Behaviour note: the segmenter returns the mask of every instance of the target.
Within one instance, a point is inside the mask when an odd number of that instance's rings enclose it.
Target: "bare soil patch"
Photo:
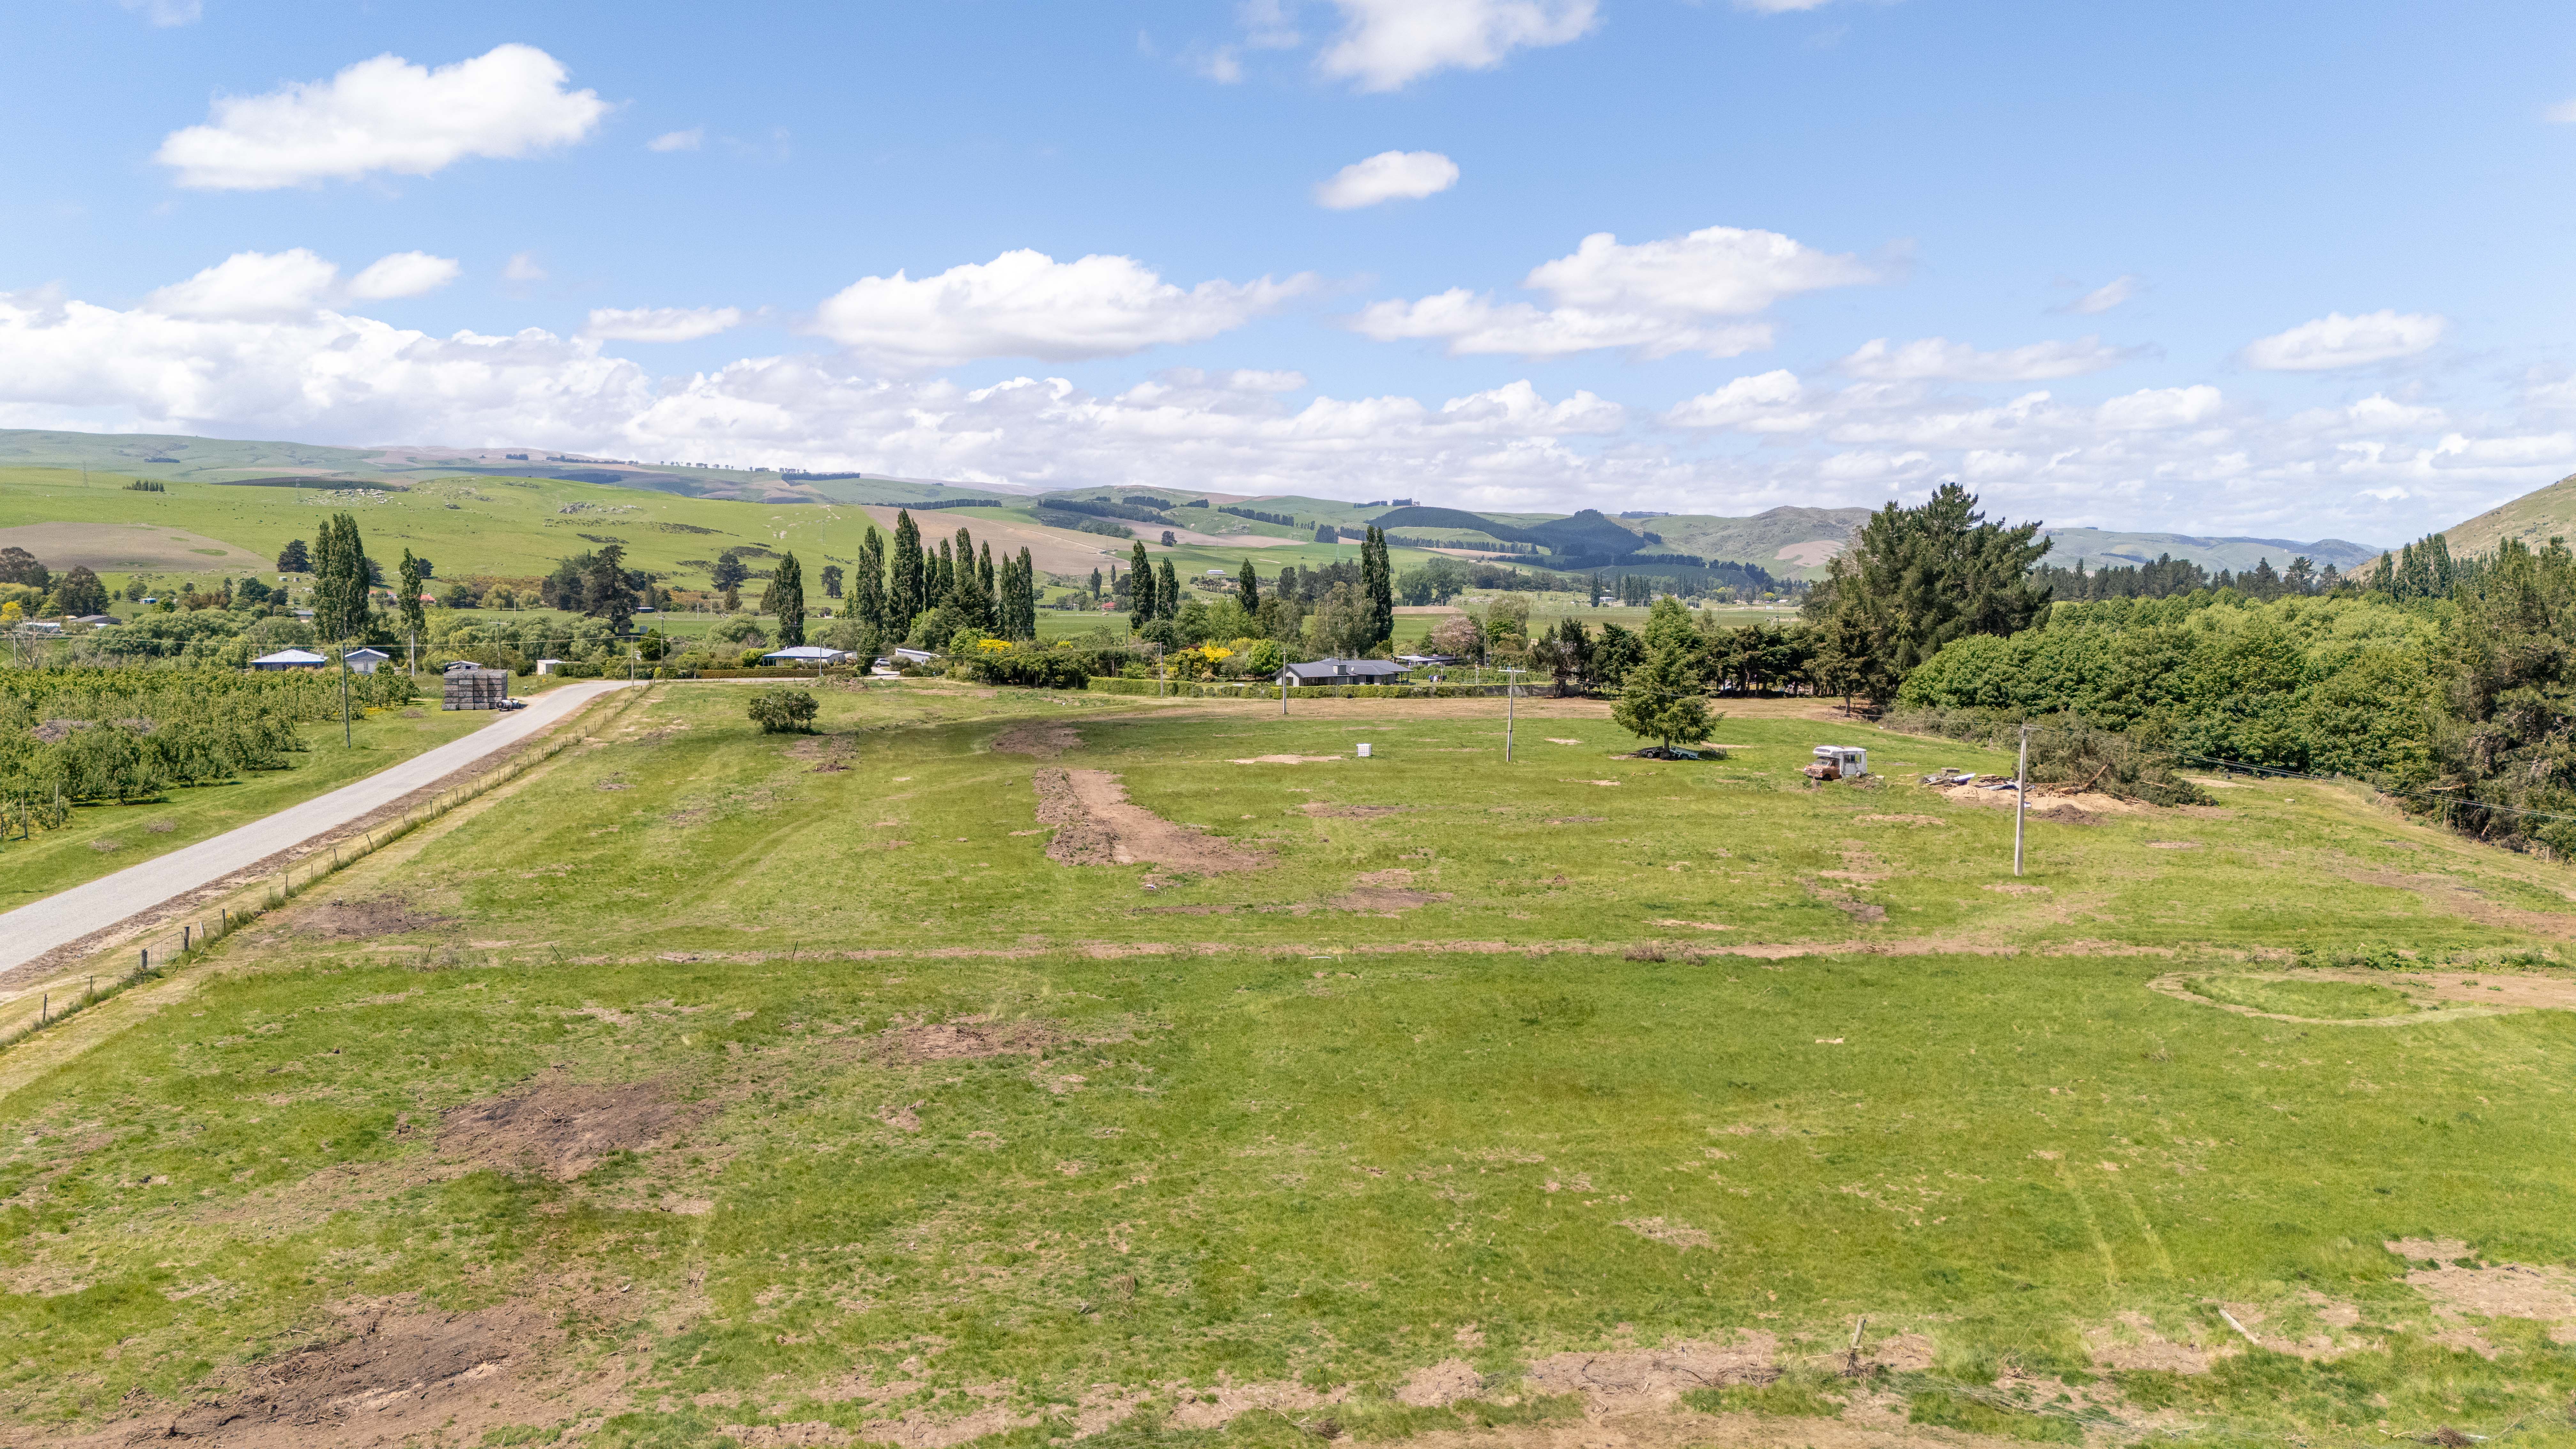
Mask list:
[[[1606,823],[1608,817],[1584,815],[1549,818],[1541,823],[1554,824]]]
[[[2151,812],[2155,807],[2095,791],[2055,792],[2036,786],[2029,793],[2028,812],[2073,823],[2080,817]],[[1938,789],[1938,793],[1953,803],[2010,809],[2016,803],[2014,790],[1985,790],[1969,784]]]
[[[873,1046],[880,1055],[904,1063],[975,1059],[1017,1055],[1034,1056],[1074,1040],[1051,1022],[1031,1020],[996,1022],[979,1016],[938,1023],[919,1023],[890,1028],[879,1036]]]
[[[856,737],[850,733],[808,736],[791,745],[787,752],[790,758],[802,761],[812,761],[810,773],[837,773],[846,771],[856,750]]]
[[[2191,1342],[2177,1342],[2163,1337],[2143,1314],[2131,1312],[2120,1314],[2114,1324],[2084,1331],[2084,1338],[2095,1364],[2114,1370],[2147,1370],[2191,1374],[2206,1372],[2212,1363],[2229,1351],[2223,1343],[2214,1349]]]
[[[514,1383],[561,1337],[558,1316],[521,1299],[470,1313],[423,1312],[408,1304],[390,1304],[344,1313],[345,1336],[240,1370],[237,1387],[179,1408],[153,1410],[125,1437],[206,1440],[237,1449],[347,1442],[351,1433],[392,1441],[423,1430],[452,1432],[468,1443],[485,1428],[532,1409]]]
[[[1421,807],[1337,804],[1322,802],[1308,802],[1300,807],[1302,813],[1312,817],[1362,819],[1376,818],[1401,813],[1407,813]]]
[[[1261,868],[1272,863],[1268,855],[1250,851],[1192,827],[1170,822],[1128,801],[1119,776],[1111,771],[1046,769],[1038,771],[1033,780],[1038,796],[1037,820],[1057,830],[1046,851],[1051,859],[1073,865],[1150,863],[1171,869],[1205,874]]]
[[[1083,742],[1073,726],[1059,722],[1031,722],[1014,726],[995,738],[991,748],[994,752],[1016,754],[1051,760],[1064,752],[1081,748]]]
[[[96,570],[135,570],[189,572],[259,573],[270,568],[266,558],[192,531],[152,524],[50,522],[0,528],[0,547],[21,546],[58,573],[80,565]]]
[[[1856,817],[1858,823],[1892,824],[1914,827],[1946,827],[1947,822],[1939,817],[1917,814],[1867,814]]]
[[[2196,850],[2202,848],[2201,843],[2196,841],[2151,841],[2146,843],[2147,848],[2163,850]]]
[[[1687,1341],[1652,1349],[1556,1354],[1532,1363],[1527,1378],[1537,1392],[1551,1394],[1580,1393],[1600,1411],[1618,1412],[1670,1407],[1688,1390],[1734,1384],[1764,1382],[1776,1376],[1779,1344],[1770,1333],[1748,1333],[1729,1345]]]
[[[2418,1269],[2407,1274],[2407,1282],[2434,1304],[2439,1313],[2536,1320],[2554,1325],[2549,1335],[2555,1343],[2576,1343],[2576,1272],[2561,1266],[2534,1266],[2512,1263],[2482,1268],[2456,1263],[2433,1269]]]
[[[1711,1247],[1714,1240],[1708,1232],[1681,1222],[1660,1217],[1622,1220],[1617,1225],[1652,1240],[1670,1245],[1682,1250]]]
[[[1451,893],[1413,889],[1414,878],[1412,870],[1400,868],[1362,874],[1354,878],[1351,889],[1326,901],[1326,905],[1337,910],[1390,914],[1452,899]]]
[[[1477,1397],[1483,1390],[1483,1379],[1467,1361],[1456,1357],[1415,1369],[1396,1393],[1397,1402],[1416,1407],[1441,1407],[1465,1399]]]
[[[399,896],[388,896],[356,901],[338,899],[294,913],[283,922],[281,929],[300,937],[321,937],[336,940],[362,940],[432,929],[453,924],[455,919],[417,908]]]
[[[574,1179],[614,1153],[649,1151],[664,1145],[708,1114],[710,1105],[672,1101],[664,1083],[651,1080],[613,1087],[550,1081],[506,1097],[455,1107],[443,1114],[437,1145],[442,1155],[507,1172],[534,1171],[558,1181]]]
[[[1289,764],[1312,763],[1336,763],[1344,758],[1340,756],[1329,756],[1286,754],[1269,754],[1253,757],[1235,758],[1230,761],[1237,764]]]

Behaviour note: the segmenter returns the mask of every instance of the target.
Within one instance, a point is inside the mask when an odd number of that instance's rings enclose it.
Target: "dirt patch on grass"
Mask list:
[[[1916,827],[1945,827],[1948,823],[1939,817],[1917,814],[1867,814],[1856,817],[1858,823],[1892,824]]]
[[[1308,802],[1300,807],[1302,813],[1312,817],[1366,819],[1411,812],[1421,807],[1337,804],[1322,802]]]
[[[424,1312],[405,1302],[343,1312],[341,1334],[330,1342],[291,1352],[222,1376],[235,1385],[183,1407],[163,1408],[125,1422],[133,1427],[119,1442],[153,1438],[208,1440],[236,1449],[352,1442],[346,1434],[391,1442],[422,1431],[456,1433],[469,1443],[482,1430],[533,1408],[510,1381],[536,1362],[561,1336],[556,1316],[521,1300],[469,1313]]]
[[[432,929],[453,924],[454,918],[418,909],[400,897],[388,896],[356,901],[338,899],[294,913],[283,922],[281,929],[298,937],[349,940],[369,939]]]
[[[2132,1312],[2119,1314],[2114,1324],[2084,1331],[2083,1336],[2094,1363],[2111,1370],[2144,1370],[2191,1374],[2203,1373],[2227,1351],[2223,1345],[2215,1349],[2188,1342],[2177,1342],[2163,1337],[2143,1314]]]
[[[1018,1055],[1037,1055],[1073,1040],[1068,1034],[1051,1023],[1030,1020],[997,1022],[979,1016],[946,1022],[909,1024],[891,1028],[879,1035],[874,1045],[877,1053],[889,1059],[905,1063],[974,1059]]]
[[[2549,1337],[2558,1344],[2576,1343],[2576,1272],[2561,1266],[2534,1266],[2512,1263],[2481,1268],[2454,1262],[2438,1268],[2410,1271],[2405,1281],[2434,1304],[2437,1313],[2535,1320],[2553,1325]]]
[[[1467,1361],[1456,1357],[1415,1369],[1396,1393],[1397,1402],[1414,1407],[1443,1407],[1461,1400],[1477,1397],[1484,1387],[1482,1378]]]
[[[1067,751],[1082,748],[1082,739],[1072,726],[1059,722],[1031,722],[1012,727],[996,737],[991,747],[993,752],[1016,754],[1050,760]]]
[[[1541,823],[1556,825],[1557,824],[1606,823],[1609,817],[1584,815],[1548,818]]]
[[[1648,1239],[1684,1250],[1712,1247],[1714,1240],[1708,1232],[1681,1222],[1660,1217],[1624,1220],[1616,1224]]]
[[[1527,1379],[1536,1392],[1550,1394],[1580,1393],[1599,1412],[1629,1412],[1668,1407],[1678,1402],[1683,1393],[1695,1389],[1768,1381],[1777,1375],[1778,1341],[1770,1334],[1756,1332],[1725,1345],[1687,1341],[1656,1348],[1553,1355],[1531,1364]]]
[[[2576,931],[2576,916],[2528,910],[2496,903],[2453,876],[2431,873],[2410,874],[2377,870],[2346,870],[2339,873],[2353,882],[2411,892],[2433,911],[2465,917],[2482,924],[2536,932],[2563,939]]]
[[[558,1181],[572,1180],[615,1153],[649,1151],[665,1145],[712,1110],[707,1105],[674,1101],[661,1081],[647,1081],[611,1087],[549,1081],[510,1096],[455,1107],[443,1114],[437,1147],[442,1156],[506,1172],[535,1172]]]
[[[2196,850],[2202,848],[2201,843],[2196,841],[2151,841],[2146,843],[2147,848],[2162,850]]]
[[[2148,812],[2157,808],[2096,791],[2053,792],[2040,786],[2032,788],[2027,809],[2030,814],[2046,816],[2067,823],[2080,823],[2080,818]],[[1938,789],[1938,793],[1953,803],[2009,809],[2016,803],[2014,790],[1988,790],[1967,784]]]
[[[1175,870],[1206,874],[1262,868],[1272,863],[1271,858],[1191,827],[1168,821],[1128,801],[1118,774],[1095,770],[1068,770],[1040,769],[1034,777],[1040,823],[1057,827],[1046,851],[1050,858],[1069,865],[1093,865],[1149,863]]]
[[[1362,874],[1354,878],[1351,889],[1326,901],[1326,906],[1337,910],[1383,914],[1392,914],[1452,899],[1451,893],[1422,891],[1414,888],[1414,876],[1412,870],[1400,868]]]
[[[1883,924],[1887,918],[1886,909],[1880,905],[1860,900],[1844,892],[1809,882],[1806,887],[1815,899],[1842,912],[1855,924],[1868,925]],[[1825,873],[1833,875],[1846,875],[1849,873]]]
[[[1230,761],[1237,764],[1277,764],[1332,763],[1338,762],[1344,757],[1289,754],[1269,754],[1252,757],[1235,758]]]
[[[792,759],[812,762],[810,773],[837,773],[846,771],[856,750],[856,739],[853,734],[840,734],[809,736],[790,746],[786,754]]]

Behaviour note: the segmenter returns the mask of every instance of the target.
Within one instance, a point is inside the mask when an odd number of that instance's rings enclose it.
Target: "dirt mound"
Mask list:
[[[549,1082],[514,1095],[452,1108],[443,1115],[438,1141],[440,1155],[507,1172],[534,1171],[559,1181],[574,1179],[613,1153],[647,1151],[664,1145],[710,1112],[709,1105],[670,1101],[662,1082],[645,1081],[613,1087]]]
[[[2482,1268],[2458,1264],[2409,1272],[2405,1281],[2430,1300],[2439,1312],[2487,1317],[2531,1319],[2554,1325],[2549,1337],[2560,1344],[2576,1342],[2576,1274],[2565,1267],[2506,1264]]]
[[[1057,828],[1046,850],[1050,858],[1069,865],[1092,865],[1149,863],[1172,869],[1206,874],[1260,868],[1271,864],[1270,858],[1190,827],[1170,822],[1128,801],[1118,775],[1106,771],[1047,769],[1038,770],[1033,780],[1038,795],[1037,820]]]
[[[1076,730],[1069,725],[1058,722],[1031,722],[1014,726],[996,737],[991,747],[993,752],[1017,754],[1050,760],[1066,751],[1081,748],[1082,742]]]
[[[558,1336],[553,1317],[526,1303],[509,1303],[470,1313],[371,1311],[348,1318],[349,1336],[251,1366],[240,1389],[148,1417],[151,1438],[210,1438],[231,1445],[341,1442],[340,1435],[362,1424],[370,1431],[398,1433],[416,1423],[462,1416],[480,1420],[500,1377],[536,1358],[547,1341]]]
[[[891,1059],[908,1063],[1037,1054],[1073,1039],[1053,1024],[1040,1021],[994,1022],[979,1016],[940,1023],[921,1023],[891,1028],[877,1038],[878,1052]]]
[[[2072,821],[2080,817],[2115,814],[2131,814],[2152,811],[2155,807],[2092,790],[2056,793],[2045,787],[2032,787],[2027,812]],[[1940,789],[1939,793],[1954,803],[2010,808],[2015,804],[2015,792],[2009,789],[1989,790],[1972,785],[1958,785]]]
[[[309,907],[293,916],[286,927],[298,936],[343,940],[369,939],[432,929],[454,923],[453,918],[417,909],[404,899],[390,896],[357,901],[334,899],[322,905]]]
[[[1322,802],[1310,802],[1300,807],[1303,814],[1314,817],[1365,819],[1410,812],[1421,807],[1334,804]]]

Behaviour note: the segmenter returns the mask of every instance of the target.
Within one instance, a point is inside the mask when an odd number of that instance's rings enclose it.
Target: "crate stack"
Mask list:
[[[508,672],[500,669],[472,668],[454,668],[443,675],[443,709],[448,711],[469,710],[497,710],[508,696]]]

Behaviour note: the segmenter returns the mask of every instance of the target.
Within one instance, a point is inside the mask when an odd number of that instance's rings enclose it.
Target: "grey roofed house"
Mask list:
[[[898,647],[893,652],[893,657],[900,661],[921,664],[933,662],[938,656],[933,652],[906,647]]]
[[[344,658],[349,669],[356,673],[372,674],[378,666],[390,660],[391,654],[369,647],[361,647],[345,651]]]
[[[1390,660],[1328,658],[1306,663],[1293,663],[1285,666],[1291,684],[1298,686],[1361,685],[1380,685],[1401,682],[1407,671],[1405,666]]]
[[[766,662],[791,665],[812,664],[831,664],[843,662],[850,657],[848,652],[821,646],[801,645],[765,653],[762,657]]]
[[[1459,657],[1440,654],[1407,654],[1396,656],[1399,662],[1410,668],[1430,667],[1454,665],[1461,662]]]

